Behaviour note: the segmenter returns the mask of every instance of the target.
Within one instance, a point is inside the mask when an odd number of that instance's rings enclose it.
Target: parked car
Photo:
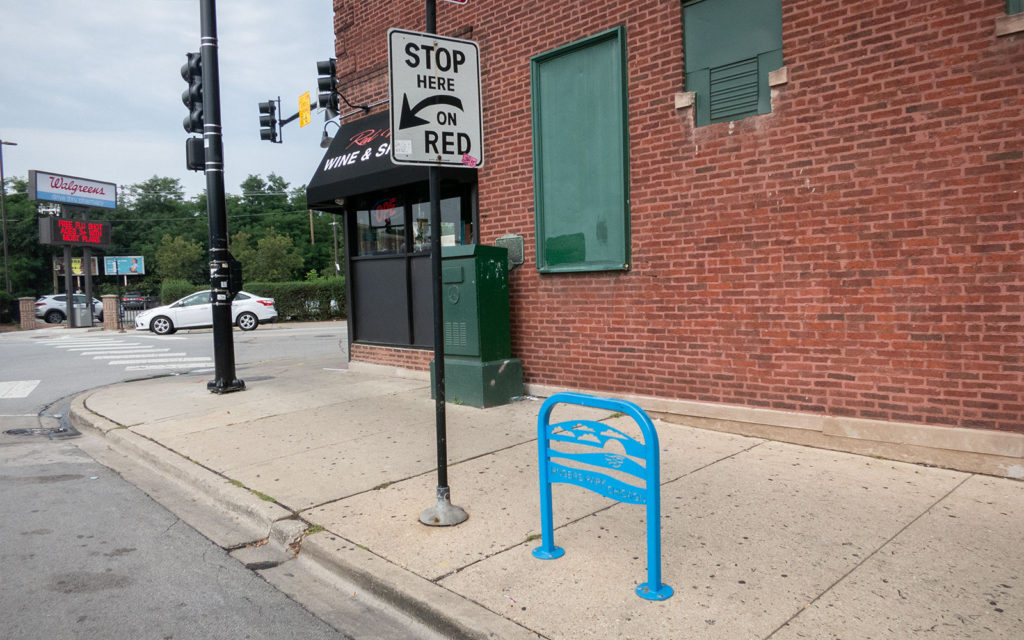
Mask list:
[[[185,297],[171,304],[143,311],[136,316],[135,323],[136,329],[149,330],[161,335],[170,334],[179,329],[208,327],[212,326],[211,291],[201,291]],[[262,297],[243,291],[238,293],[231,303],[232,322],[244,331],[254,330],[262,323],[272,322],[278,318],[274,299]]]
[[[137,291],[127,291],[121,298],[121,304],[124,309],[141,309],[145,308],[148,298]]]
[[[50,324],[58,324],[64,322],[67,317],[67,303],[66,294],[52,294],[42,296],[35,302],[35,316]],[[93,298],[93,315],[96,320],[103,321],[103,312],[102,302],[97,299]],[[81,294],[74,294],[74,302],[76,306],[86,304],[86,296]]]

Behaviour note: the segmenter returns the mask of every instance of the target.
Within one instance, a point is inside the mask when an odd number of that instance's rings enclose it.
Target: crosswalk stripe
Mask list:
[[[105,361],[110,365],[124,366],[126,371],[133,371],[179,369],[195,369],[207,367],[213,364],[212,358],[208,356],[188,357],[186,352],[182,351],[171,352],[171,347],[162,347],[159,342],[144,343],[135,341],[125,341],[114,338],[95,338],[75,339],[62,338],[42,341],[39,343],[49,345],[67,352],[90,357],[94,360]],[[0,383],[0,398],[6,397],[4,393],[22,393],[26,395],[32,390],[24,391],[19,387],[16,392],[9,383]],[[135,338],[145,337],[159,340],[174,339],[184,339],[179,337],[147,336],[135,336]]]
[[[208,357],[183,357],[181,358],[155,358],[140,360],[114,360],[108,363],[111,365],[119,365],[145,363],[157,363],[188,362],[207,362],[212,360]]]
[[[20,381],[12,381],[0,382],[0,399],[4,399],[23,398],[28,396],[36,387],[40,382],[40,380],[24,380]]]
[[[96,345],[78,346],[68,349],[69,352],[74,352],[94,350],[98,349],[115,350],[120,350],[138,348],[142,346],[140,343],[124,343],[122,344]]]
[[[162,370],[173,369],[181,369],[186,368],[194,370],[201,370],[202,367],[197,368],[194,364],[186,363],[168,363],[166,364],[143,365],[129,366],[125,367],[126,371]]]
[[[167,357],[174,356],[185,356],[187,352],[178,352],[168,353],[169,349],[157,349],[145,353],[117,354],[108,354],[94,355],[93,360],[116,359],[145,359],[151,356]]]
[[[167,351],[171,348],[169,347],[162,348],[141,346],[125,349],[117,349],[95,348],[89,351],[79,352],[79,355],[88,356],[93,356],[99,354],[109,354],[113,355],[120,354],[143,353],[147,353],[163,351]]]

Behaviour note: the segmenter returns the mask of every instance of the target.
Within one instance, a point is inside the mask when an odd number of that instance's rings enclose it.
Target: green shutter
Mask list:
[[[1015,14],[1024,13],[1024,0],[1006,0],[1006,12],[1011,15]]]
[[[758,102],[758,74],[757,57],[709,69],[709,98],[710,120],[714,122],[739,119],[757,114]]]
[[[531,61],[536,249],[537,268],[543,272],[622,270],[629,268],[629,171],[625,29],[621,27],[534,57]]]
[[[767,80],[768,72],[782,67],[782,43],[781,0],[703,0],[684,5],[684,45],[686,80],[686,90],[696,93],[696,119],[698,126],[770,112],[770,91]]]

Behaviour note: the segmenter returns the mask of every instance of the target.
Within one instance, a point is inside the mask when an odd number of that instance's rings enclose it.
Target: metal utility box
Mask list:
[[[74,303],[73,306],[74,322],[76,327],[89,327],[93,326],[93,319],[91,305]]]
[[[508,276],[508,256],[506,248],[481,245],[442,247],[442,287],[445,354],[445,393],[447,401],[484,408],[504,404],[523,393],[521,361],[511,358]]]

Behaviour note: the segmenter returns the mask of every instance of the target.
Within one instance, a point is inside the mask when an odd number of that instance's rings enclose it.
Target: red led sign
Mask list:
[[[72,220],[53,217],[39,218],[40,243],[47,245],[70,245],[103,247],[111,244],[111,227],[109,222]]]

